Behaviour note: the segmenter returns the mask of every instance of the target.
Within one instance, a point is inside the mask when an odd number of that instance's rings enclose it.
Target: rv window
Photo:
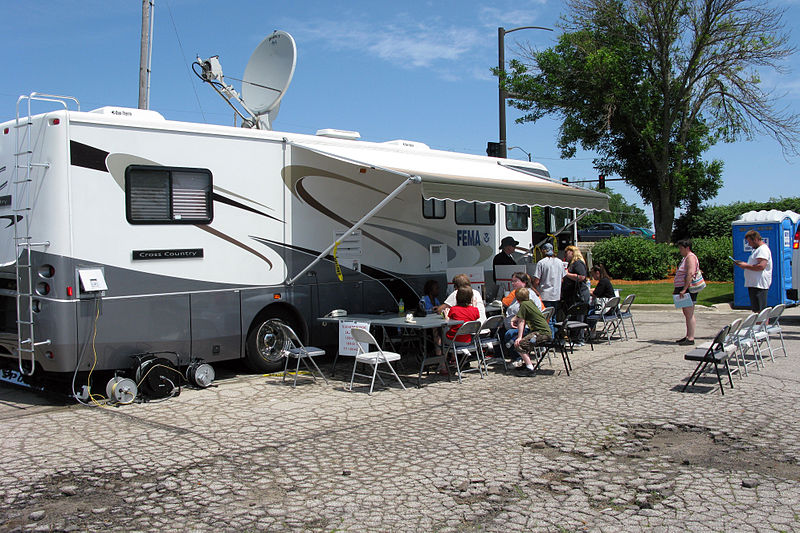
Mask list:
[[[126,218],[131,224],[210,223],[213,217],[211,192],[212,188],[212,177],[210,171],[203,169],[176,168],[133,165],[126,168]]]
[[[422,210],[424,218],[431,219],[441,219],[445,218],[446,212],[446,205],[444,200],[430,199],[423,199],[423,209]]]
[[[528,206],[512,205],[506,205],[506,229],[510,231],[527,231],[528,227],[528,222],[530,218],[530,209]]]
[[[465,225],[494,225],[495,221],[495,204],[459,201],[455,205],[455,218],[456,224]]]

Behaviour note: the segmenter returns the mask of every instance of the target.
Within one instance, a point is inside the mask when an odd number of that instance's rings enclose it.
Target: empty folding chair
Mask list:
[[[766,344],[771,360],[774,362],[774,357],[772,347],[769,341],[769,337],[767,330],[770,315],[772,311],[772,307],[767,307],[759,312],[752,330],[752,334],[754,338],[759,346],[763,343]],[[762,367],[763,365],[763,356],[762,358]]]
[[[506,360],[503,353],[501,328],[505,318],[501,315],[496,315],[488,318],[481,326],[481,331],[488,331],[488,333],[481,336],[480,339],[481,350],[483,355],[484,367],[488,372],[488,365],[502,365],[504,370],[507,371],[507,367]],[[486,355],[487,351],[492,351],[493,357],[487,358]]]
[[[387,365],[403,389],[405,391],[405,386],[399,377],[391,364],[391,361],[398,361],[401,357],[399,353],[383,351],[370,332],[360,328],[352,328],[350,333],[353,338],[358,344],[358,352],[355,358],[349,390],[352,391],[355,376],[371,378],[369,394],[373,391],[376,376],[384,386],[385,384],[378,369],[379,365],[383,364]],[[359,363],[370,365],[372,368],[372,375],[356,374],[356,368]],[[375,351],[365,351],[362,344],[367,344],[368,347],[373,345],[378,349]]]
[[[624,320],[629,319],[635,336],[638,340],[638,334],[636,330],[631,310],[631,308],[636,296],[635,294],[629,294],[621,304],[619,310],[619,314],[620,320],[626,340],[628,340],[628,336]]]
[[[538,369],[545,355],[548,357],[550,363],[552,364],[552,360],[550,360],[550,353],[551,351],[554,355],[557,349],[562,358],[567,375],[569,376],[572,369],[567,348],[567,342],[569,342],[569,331],[568,327],[569,319],[568,317],[562,322],[555,325],[555,333],[550,341],[537,345],[535,350],[536,362],[534,369]]]
[[[784,304],[780,304],[773,307],[769,317],[769,323],[766,328],[766,331],[769,337],[770,346],[772,345],[771,338],[777,335],[780,340],[781,347],[779,348],[783,351],[784,356],[788,356],[785,347],[784,340],[782,334],[782,329],[780,325],[780,318],[785,310],[786,306]],[[778,349],[777,345],[774,350],[775,351],[779,350]]]
[[[314,360],[314,357],[325,355],[325,351],[319,348],[311,346],[304,346],[297,335],[291,327],[275,320],[275,324],[282,329],[285,335],[288,340],[289,346],[285,353],[285,364],[282,381],[284,382],[287,374],[290,359],[296,359],[294,380],[291,388],[296,388],[297,379],[299,372],[299,368],[301,361],[308,370],[315,382],[314,368],[327,384],[328,383],[326,378]],[[314,370],[309,366],[307,360],[312,363]]]
[[[580,302],[573,305],[566,311],[567,319],[564,326],[570,338],[570,350],[572,350],[573,346],[572,338],[574,334],[581,332],[583,329],[586,338],[590,344],[592,351],[593,347],[592,338],[590,334],[591,329],[588,323],[576,320],[571,320],[570,317],[581,316],[585,318],[588,314],[589,308],[588,304]]]
[[[733,321],[729,326],[729,330],[722,342],[723,348],[730,358],[730,356],[735,356],[737,366],[736,370],[742,379],[742,368],[744,368],[746,373],[746,366],[743,357],[740,365],[740,360],[739,345],[737,341],[739,331],[744,320],[745,319],[739,318]],[[698,345],[697,348],[702,349],[708,349],[713,343],[709,342]]]
[[[483,360],[483,356],[479,339],[479,333],[482,327],[480,321],[476,320],[463,323],[456,332],[452,340],[443,338],[445,362],[452,352],[454,360],[459,383],[461,383],[462,373],[469,370],[462,371],[463,364],[472,356],[476,357],[479,363],[477,369],[482,378],[485,364]],[[468,336],[470,341],[456,341],[459,337]]]
[[[747,317],[743,319],[738,332],[734,337],[735,342],[738,348],[745,370],[745,375],[748,375],[747,366],[754,363],[758,369],[760,362],[763,367],[763,362],[761,358],[760,348],[753,334],[753,328],[756,326],[757,313],[750,313]],[[752,354],[753,360],[748,362],[747,358],[748,352]]]
[[[731,388],[733,388],[733,383],[728,362],[729,353],[725,351],[723,343],[730,329],[730,325],[725,325],[717,334],[711,344],[708,348],[695,348],[684,356],[685,360],[698,361],[696,369],[688,379],[682,390],[685,391],[689,384],[694,385],[706,367],[713,364],[722,394],[724,395],[724,390],[718,365],[723,363],[728,375]]]
[[[611,344],[611,338],[618,330],[622,320],[617,312],[620,299],[619,297],[614,297],[607,300],[603,306],[599,314],[595,315],[597,321],[595,328],[602,325],[600,331],[596,331],[597,338],[599,339],[604,335],[609,344]]]

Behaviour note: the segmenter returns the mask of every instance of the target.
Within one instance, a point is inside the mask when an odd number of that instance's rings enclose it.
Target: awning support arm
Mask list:
[[[557,231],[553,233],[553,237],[554,236],[559,234],[568,228],[576,224],[583,218],[591,212],[589,210],[585,210],[579,215],[575,217],[575,219],[569,222],[562,227]],[[551,237],[547,236],[533,247],[536,248],[544,244],[544,243]]]
[[[343,234],[341,238],[336,240],[323,251],[307,266],[286,283],[292,285],[315,265],[332,251],[335,246],[341,244],[346,236],[357,230],[384,207],[403,191],[408,185],[421,183],[422,180],[420,176],[408,175],[407,179],[402,183],[371,210],[366,214]]]

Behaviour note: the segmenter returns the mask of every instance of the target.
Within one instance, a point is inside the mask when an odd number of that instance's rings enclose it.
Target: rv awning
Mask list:
[[[496,159],[492,158],[420,148],[404,148],[391,144],[371,144],[352,142],[352,146],[328,144],[309,144],[286,140],[295,149],[299,148],[356,165],[380,169],[404,176],[418,176],[421,180],[422,194],[425,199],[456,200],[591,210],[608,210],[608,196],[599,192],[566,184],[550,179],[548,171],[541,164]]]

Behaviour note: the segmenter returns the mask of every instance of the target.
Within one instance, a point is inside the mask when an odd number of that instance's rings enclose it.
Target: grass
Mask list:
[[[674,287],[671,281],[654,283],[630,284],[620,284],[616,286],[620,291],[621,299],[632,293],[636,294],[635,304],[674,304],[672,295]],[[713,282],[707,284],[706,288],[698,294],[697,305],[710,306],[716,304],[733,302],[733,282]]]

